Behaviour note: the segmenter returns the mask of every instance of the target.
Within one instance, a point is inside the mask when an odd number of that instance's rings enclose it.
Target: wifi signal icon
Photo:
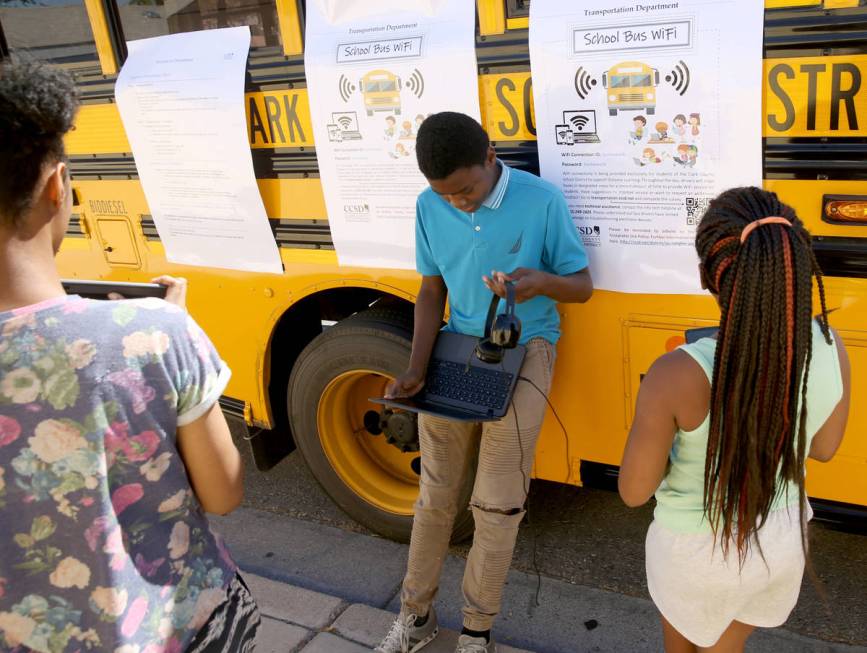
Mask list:
[[[577,131],[583,131],[584,129],[590,121],[589,116],[582,114],[578,114],[569,118],[569,122],[572,124],[573,128]]]
[[[689,87],[690,81],[690,72],[686,63],[681,59],[669,75],[666,75],[665,80],[670,83],[679,94],[679,95],[683,96]]]
[[[422,75],[418,69],[414,69],[406,83],[407,88],[418,98],[422,97],[424,90],[424,80]]]
[[[336,120],[343,130],[347,130],[351,126],[353,122],[352,118],[346,115],[342,115]]]
[[[344,102],[348,102],[349,98],[356,89],[355,85],[351,83],[345,76],[341,74],[338,82],[339,90],[340,95]]]
[[[585,99],[597,82],[583,67],[579,67],[576,72],[574,80],[574,84],[576,92],[581,99]]]

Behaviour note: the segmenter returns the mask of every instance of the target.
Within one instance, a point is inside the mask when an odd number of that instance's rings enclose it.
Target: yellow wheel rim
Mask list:
[[[418,493],[418,477],[410,465],[419,453],[404,453],[386,442],[384,434],[373,436],[364,428],[363,417],[368,410],[379,411],[382,406],[369,402],[370,397],[382,396],[390,378],[369,370],[355,370],[339,375],[330,382],[321,395],[317,411],[317,426],[322,447],[332,467],[344,483],[357,495],[372,505],[384,511],[403,516],[412,516],[414,502]]]

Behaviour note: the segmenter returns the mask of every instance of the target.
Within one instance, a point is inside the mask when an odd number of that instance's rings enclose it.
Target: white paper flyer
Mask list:
[[[414,223],[416,198],[428,185],[416,164],[415,139],[420,124],[429,114],[449,109],[480,119],[474,33],[475,25],[474,3],[463,0],[310,0],[307,4],[305,65],[318,162],[330,227],[340,264],[388,268],[414,269]]]
[[[117,104],[155,224],[165,248],[167,260],[175,263],[260,272],[283,273],[281,259],[255,179],[247,133],[244,103],[244,80],[251,35],[247,26],[170,35],[128,42],[128,57],[118,77],[116,88]]]
[[[763,4],[754,0],[683,0],[638,4],[615,0],[567,3],[556,0],[532,0],[530,23],[530,48],[541,175],[562,189],[589,255],[596,288],[641,293],[701,293],[694,244],[695,228],[710,198],[733,186],[762,185],[761,123]]]

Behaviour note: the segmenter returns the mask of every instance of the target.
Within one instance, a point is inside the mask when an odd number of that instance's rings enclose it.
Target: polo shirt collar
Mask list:
[[[485,200],[483,201],[482,206],[491,209],[498,209],[500,206],[507,189],[510,173],[510,168],[499,159],[495,160],[501,169],[501,173],[498,181]]]

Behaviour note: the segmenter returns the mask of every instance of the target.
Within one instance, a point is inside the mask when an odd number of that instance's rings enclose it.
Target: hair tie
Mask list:
[[[777,216],[771,216],[756,220],[747,224],[741,232],[740,243],[743,244],[751,233],[758,227],[768,224],[780,224],[792,227],[792,222],[785,218]]]

